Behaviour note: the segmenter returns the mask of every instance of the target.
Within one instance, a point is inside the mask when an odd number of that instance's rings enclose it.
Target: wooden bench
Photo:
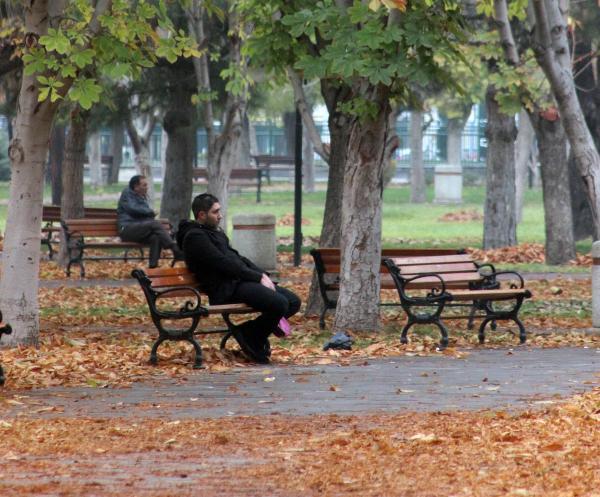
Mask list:
[[[9,324],[5,323],[2,322],[3,316],[2,318],[2,313],[0,311],[0,339],[3,334],[7,334],[7,335],[12,333],[12,328]],[[0,366],[0,386],[5,384],[5,378],[3,369],[1,365]]]
[[[67,247],[68,261],[65,275],[70,276],[71,266],[75,264],[79,265],[81,278],[85,277],[84,260],[142,260],[147,258],[144,253],[144,249],[149,245],[135,242],[120,241],[116,217],[114,218],[93,218],[71,219],[62,220],[61,225],[65,232]],[[89,255],[85,252],[89,249],[119,249],[124,250],[124,254],[119,256],[111,255]],[[160,220],[167,232],[171,233],[171,226],[168,220]],[[132,250],[138,252],[139,256],[132,256],[128,253]]]
[[[200,345],[194,335],[200,334],[217,333],[225,333],[220,344],[220,348],[224,349],[228,340],[234,333],[236,326],[230,319],[230,315],[256,313],[254,309],[242,303],[238,304],[214,305],[203,304],[202,299],[208,300],[206,296],[201,290],[195,275],[185,267],[174,267],[170,268],[157,268],[145,270],[138,269],[132,270],[132,276],[137,279],[145,295],[153,322],[160,333],[152,348],[150,356],[150,363],[156,365],[158,348],[162,342],[169,340],[190,342],[195,350],[195,356],[194,369],[202,368],[202,353]],[[215,314],[221,314],[228,328],[212,329],[197,329],[201,319]],[[187,320],[189,325],[184,325],[180,328],[172,328],[169,322]]]
[[[56,251],[53,246],[59,242],[55,235],[61,231],[60,222],[62,218],[61,213],[61,207],[56,205],[43,205],[42,210],[42,226],[41,230],[42,234],[41,240],[41,244],[47,246],[49,259],[52,259]],[[116,218],[117,214],[115,208],[106,208],[84,207],[84,218]]]
[[[440,346],[443,350],[448,344],[448,332],[442,321],[443,313],[447,308],[458,307],[467,307],[470,311],[467,316],[452,316],[452,318],[469,318],[470,326],[474,317],[483,317],[478,334],[479,342],[484,343],[486,324],[491,323],[493,328],[498,320],[512,320],[518,325],[520,343],[526,342],[526,331],[518,316],[523,300],[532,296],[530,291],[525,287],[523,278],[517,273],[512,271],[498,271],[490,264],[477,264],[468,254],[460,255],[404,257],[395,257],[385,258],[383,262],[392,277],[400,298],[400,303],[407,316],[407,322],[403,328],[401,336],[401,343],[407,343],[407,335],[409,328],[415,324],[432,324],[438,327],[442,336]],[[511,275],[513,281],[508,283],[499,279],[500,275]]]
[[[262,173],[260,169],[254,168],[235,168],[231,171],[230,180],[230,184],[234,184],[240,186],[251,186],[256,187],[256,200],[258,204],[261,200],[262,182]],[[206,183],[208,180],[208,172],[206,168],[194,168],[192,172],[193,181],[197,183]]]
[[[323,302],[323,306],[319,323],[321,329],[325,328],[325,316],[328,310],[332,310],[336,308],[337,302],[337,294],[339,290],[339,280],[341,257],[340,248],[315,248],[310,253],[313,258],[318,279],[319,287]],[[382,259],[391,257],[414,256],[454,255],[464,253],[464,249],[417,249],[400,248],[396,249],[382,249]],[[396,288],[391,276],[389,275],[386,267],[382,264],[380,269],[381,275],[381,289],[388,290]],[[381,303],[380,305],[386,306],[391,305],[398,305],[397,301],[394,303]]]
[[[295,170],[295,158],[288,156],[262,155],[253,155],[252,158],[255,162],[257,167],[261,170],[261,175],[267,179],[269,186],[271,183],[271,172],[281,171],[286,172],[290,172]]]

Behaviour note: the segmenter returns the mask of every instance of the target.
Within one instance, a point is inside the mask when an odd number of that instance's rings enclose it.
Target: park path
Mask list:
[[[512,349],[469,350],[462,358],[443,355],[419,357],[407,356],[368,360],[348,365],[330,365],[294,366],[274,364],[215,373],[201,372],[178,378],[162,378],[136,383],[127,388],[96,389],[81,387],[70,388],[56,387],[22,392],[24,405],[14,406],[4,414],[4,419],[16,416],[51,418],[57,417],[116,418],[202,419],[246,415],[284,414],[288,415],[394,413],[418,411],[427,412],[461,410],[498,409],[518,410],[554,404],[558,399],[586,391],[600,384],[600,349],[584,348],[566,348],[546,349],[525,346]]]

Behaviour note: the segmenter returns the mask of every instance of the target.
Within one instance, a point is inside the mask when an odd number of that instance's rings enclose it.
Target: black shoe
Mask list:
[[[174,259],[179,261],[183,261],[184,259],[184,253],[183,251],[179,249],[177,245],[175,245],[172,247],[173,257]]]
[[[248,337],[242,330],[236,329],[233,333],[234,338],[235,338],[244,354],[250,359],[257,363],[264,364],[269,364],[269,357],[264,353],[263,349],[255,346],[252,342],[247,339]]]

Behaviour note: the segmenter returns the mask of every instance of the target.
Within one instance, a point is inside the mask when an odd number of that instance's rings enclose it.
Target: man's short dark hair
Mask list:
[[[219,201],[216,197],[211,194],[207,193],[197,195],[193,200],[192,205],[192,212],[195,220],[198,218],[198,212],[209,212],[213,205]]]
[[[138,185],[140,184],[141,180],[145,178],[145,176],[143,175],[135,175],[131,177],[129,181],[129,188],[132,190]]]

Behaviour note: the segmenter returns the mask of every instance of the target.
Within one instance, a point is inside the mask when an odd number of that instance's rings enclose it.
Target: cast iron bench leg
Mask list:
[[[202,351],[201,347],[199,343],[195,338],[192,332],[190,332],[189,335],[186,335],[185,339],[190,342],[193,346],[195,350],[195,361],[192,369],[204,369],[203,362]]]
[[[150,355],[150,361],[149,359],[150,364],[154,365],[158,365],[157,352],[158,348],[166,339],[167,341],[167,337],[160,334],[158,338],[153,345]]]

